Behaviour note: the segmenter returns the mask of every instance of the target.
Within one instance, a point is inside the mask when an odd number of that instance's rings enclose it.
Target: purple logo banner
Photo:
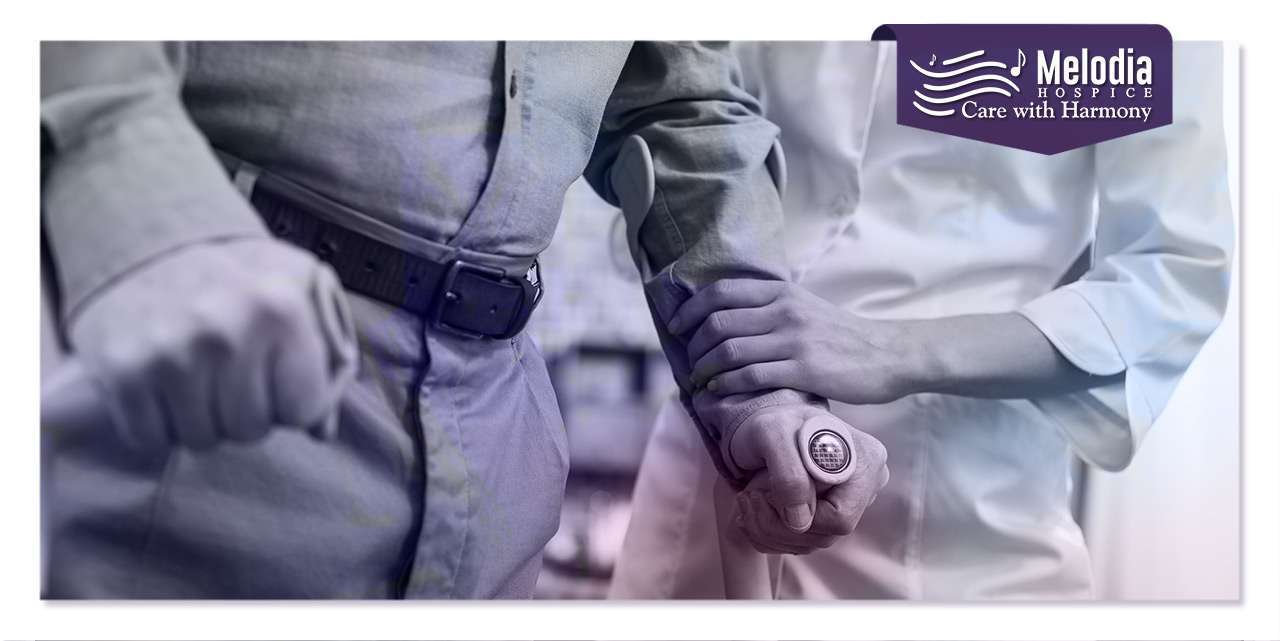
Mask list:
[[[1172,122],[1172,41],[1169,31],[1160,25],[969,25],[913,24],[880,26],[873,35],[873,40],[897,40],[898,124],[1046,154],[1052,154],[1166,125]]]

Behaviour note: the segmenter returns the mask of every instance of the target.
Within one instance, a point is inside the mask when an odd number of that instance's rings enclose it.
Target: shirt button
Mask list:
[[[509,87],[509,97],[513,99],[517,96],[517,75],[513,72],[510,78]]]

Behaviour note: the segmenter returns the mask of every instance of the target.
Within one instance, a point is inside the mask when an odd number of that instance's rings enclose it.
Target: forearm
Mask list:
[[[41,50],[41,127],[45,141],[41,195],[42,223],[58,273],[64,315],[72,317],[87,299],[128,271],[177,248],[213,240],[266,236],[260,221],[230,183],[202,135],[191,122],[179,100],[179,52],[155,43],[44,43]]]
[[[731,277],[785,282],[788,272],[780,237],[783,219],[777,181],[769,161],[779,130],[760,115],[758,103],[741,88],[736,64],[724,45],[649,42],[635,45],[607,107],[594,153],[585,174],[601,195],[621,206],[628,226],[628,245],[643,279],[657,331],[686,405],[718,462],[718,449],[744,421],[760,410],[777,406],[825,409],[825,401],[795,390],[778,388],[735,395],[715,395],[691,380],[687,351],[690,332],[671,331],[669,325],[677,308],[695,294]],[[742,474],[722,466],[725,476],[743,481]]]
[[[1095,376],[1074,366],[1060,353],[1030,320],[1017,313],[954,316],[927,320],[903,321],[904,344],[909,346],[905,364],[904,386],[907,394],[933,392],[981,398],[1028,398],[1066,394],[1123,380],[1123,373],[1110,376]]]

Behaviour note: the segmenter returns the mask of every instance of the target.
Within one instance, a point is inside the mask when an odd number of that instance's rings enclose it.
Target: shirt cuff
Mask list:
[[[1037,327],[1063,356],[1080,369],[1091,374],[1105,376],[1116,374],[1125,370],[1125,363],[1111,334],[1102,319],[1084,297],[1067,286],[1055,290],[1028,303],[1019,312]]]
[[[51,165],[42,190],[42,220],[60,279],[64,322],[78,311],[93,294],[142,264],[171,251],[197,243],[244,237],[266,237],[266,228],[248,203],[237,193],[206,142],[182,112],[154,114],[125,121],[81,144],[60,151]]]
[[[1093,375],[1107,376],[1125,372],[1125,381],[1068,394],[1035,398],[1030,401],[1048,416],[1085,462],[1105,470],[1117,471],[1128,465],[1155,418],[1143,394],[1141,377],[1130,371],[1106,323],[1084,295],[1067,286],[1055,290],[1028,303],[1018,312],[1032,322],[1066,359],[1081,370]]]

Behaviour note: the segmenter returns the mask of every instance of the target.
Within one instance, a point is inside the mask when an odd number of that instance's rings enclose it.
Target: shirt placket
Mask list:
[[[525,178],[529,172],[523,171],[526,131],[529,117],[527,95],[531,84],[530,71],[532,47],[529,43],[505,42],[503,48],[504,85],[494,89],[502,91],[504,98],[504,113],[501,137],[490,174],[480,198],[449,244],[461,248],[486,248],[490,251],[496,249],[488,242],[500,229],[511,213],[519,204]]]
[[[459,418],[453,411],[452,395],[467,393],[462,387],[463,372],[443,372],[444,367],[465,368],[465,362],[442,358],[432,364],[439,368],[424,379],[418,390],[417,417],[423,433],[425,482],[421,521],[416,548],[403,596],[410,598],[456,598],[459,585],[469,584],[465,577],[475,573],[475,568],[466,567],[467,552],[475,507],[472,503],[473,470],[484,466],[487,462],[466,460]],[[503,85],[493,89],[502,92],[505,102],[503,130],[489,179],[479,199],[449,244],[458,248],[483,247],[486,239],[517,203],[521,184],[519,179],[525,119],[522,82],[526,69],[528,44],[507,42],[502,47]],[[431,328],[424,328],[424,346],[440,345],[432,340]]]

